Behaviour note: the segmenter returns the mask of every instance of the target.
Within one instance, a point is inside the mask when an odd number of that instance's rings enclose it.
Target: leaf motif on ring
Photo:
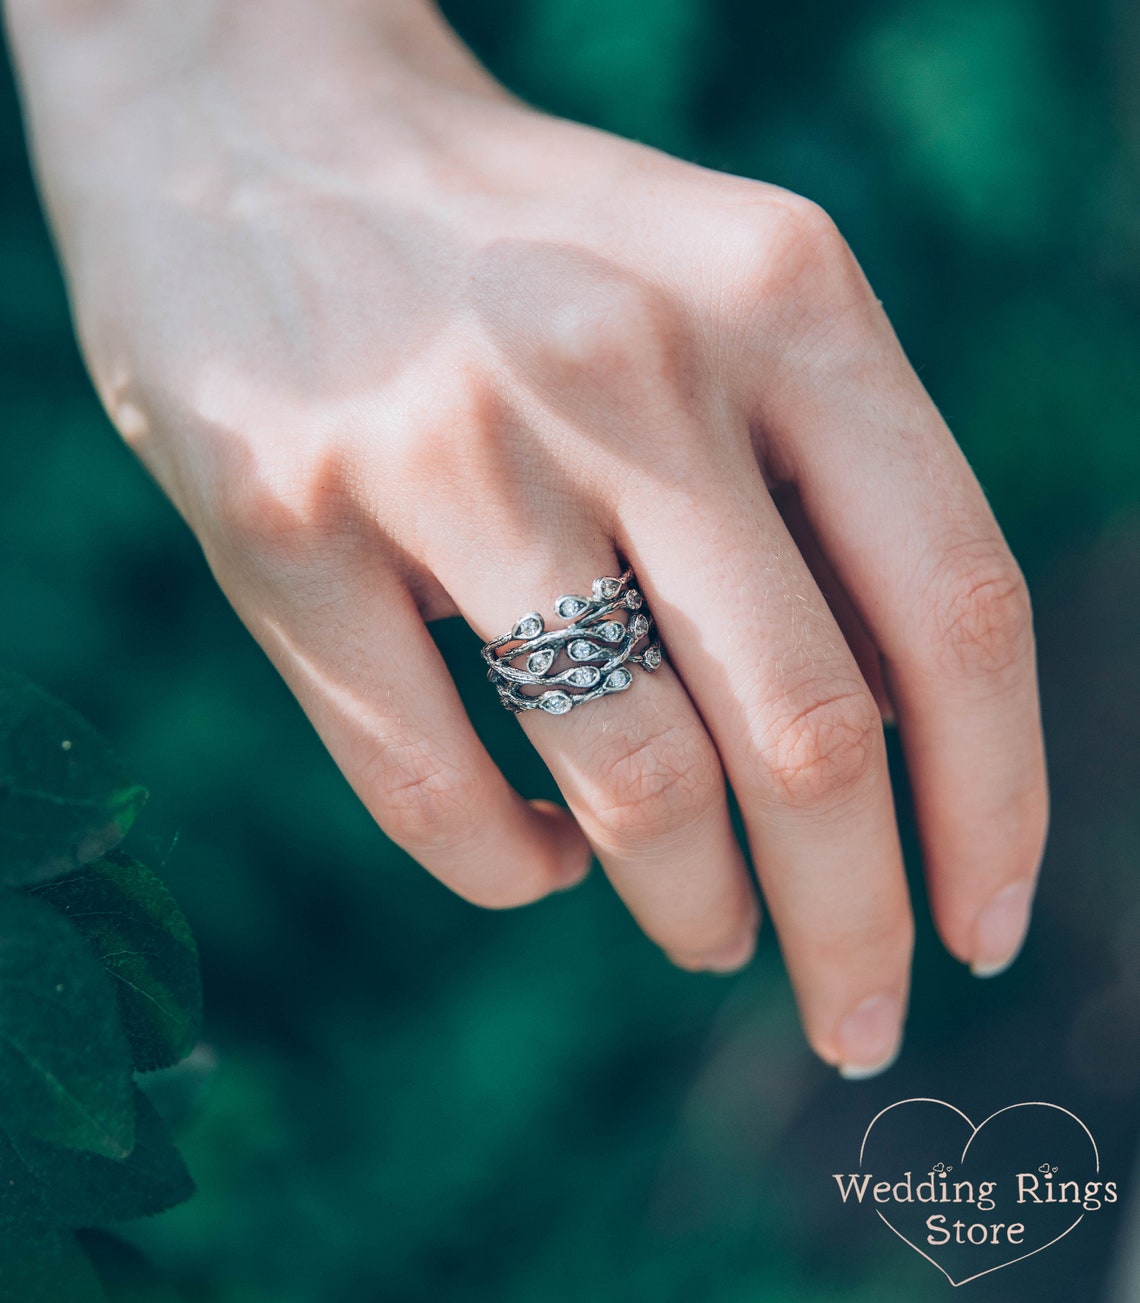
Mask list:
[[[576,661],[586,661],[606,655],[598,645],[586,639],[577,639],[568,644],[567,651],[570,658]]]
[[[537,636],[543,632],[545,627],[543,616],[539,612],[533,611],[521,617],[512,630],[512,637],[521,640],[528,640]]]
[[[556,648],[545,648],[532,653],[528,658],[526,664],[528,672],[537,675],[544,675],[550,668],[556,656]]]
[[[597,685],[601,676],[601,672],[597,667],[581,665],[567,671],[558,680],[575,687],[588,689]]]
[[[566,595],[558,598],[555,604],[555,611],[558,616],[564,619],[573,619],[587,610],[590,604],[588,600],[578,595]]]
[[[539,707],[548,713],[558,715],[567,713],[573,706],[573,698],[564,692],[558,691],[549,691],[542,694],[539,698]]]

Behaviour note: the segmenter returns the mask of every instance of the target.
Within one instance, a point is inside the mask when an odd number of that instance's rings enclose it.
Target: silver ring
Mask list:
[[[648,673],[658,669],[664,655],[641,591],[634,586],[633,570],[627,568],[619,578],[604,576],[593,581],[591,598],[572,594],[559,597],[554,604],[555,615],[568,622],[563,628],[547,629],[543,616],[535,610],[521,616],[510,632],[483,645],[482,654],[488,666],[488,679],[495,685],[503,706],[513,713],[539,708],[553,715],[565,714],[575,707],[629,688],[634,678],[630,667],[637,664]]]

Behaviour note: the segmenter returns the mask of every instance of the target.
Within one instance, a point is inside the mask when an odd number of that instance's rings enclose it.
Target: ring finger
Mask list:
[[[653,675],[635,667],[629,689],[590,701],[557,716],[532,708],[519,715],[522,726],[549,768],[612,882],[645,932],[684,967],[723,970],[738,968],[752,953],[759,916],[755,893],[729,818],[724,778],[717,753],[700,717],[675,673],[665,662]],[[623,569],[603,533],[582,528],[574,541],[550,542],[535,558],[533,541],[527,546],[532,558],[474,572],[447,557],[432,568],[472,627],[487,641],[504,633],[529,609],[541,607],[548,619],[558,596],[580,593],[587,597],[594,577],[619,576]]]

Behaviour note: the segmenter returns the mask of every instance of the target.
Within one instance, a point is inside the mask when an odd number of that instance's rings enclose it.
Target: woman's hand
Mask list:
[[[732,785],[813,1047],[851,1076],[882,1068],[896,1052],[904,1014],[913,928],[888,778],[880,709],[897,715],[918,809],[935,920],[950,952],[982,974],[1004,967],[1023,940],[1047,816],[1029,604],[1023,580],[970,470],[908,363],[851,253],[822,211],[781,189],[714,173],[525,108],[489,79],[430,10],[408,0],[377,16],[361,3],[154,6],[139,0],[11,0],[40,168],[90,366],[107,411],[194,528],[220,584],[288,682],[354,788],[386,832],[457,893],[486,906],[520,905],[580,879],[594,851],[645,931],[683,967],[730,970],[749,958],[759,917],[755,894],[727,814],[725,776]],[[424,622],[458,611],[485,640],[508,630],[520,614],[622,569],[633,565],[666,645],[667,664],[622,693],[556,718],[530,710],[519,721],[555,776],[574,817],[514,793],[478,742]]]

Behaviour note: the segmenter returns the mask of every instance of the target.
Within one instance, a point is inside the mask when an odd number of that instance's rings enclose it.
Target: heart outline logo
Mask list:
[[[945,1101],[929,1097],[917,1097],[896,1102],[879,1111],[867,1126],[859,1152],[859,1163],[862,1168],[868,1139],[877,1122],[890,1111],[908,1104],[935,1104],[946,1108],[960,1117],[972,1130],[961,1153],[959,1164],[963,1162],[978,1134],[994,1119],[1013,1110],[1023,1108],[1047,1108],[1063,1114],[1076,1122],[1087,1137],[1092,1147],[1096,1174],[1100,1172],[1099,1151],[1092,1133],[1079,1117],[1061,1106],[1044,1101],[1025,1101],[998,1109],[977,1125],[961,1110]],[[985,1269],[961,1280],[955,1280],[945,1268],[894,1226],[881,1210],[875,1208],[876,1213],[888,1228],[906,1244],[943,1274],[953,1287],[958,1287],[1033,1256],[1063,1239],[1082,1221],[1085,1215],[1083,1211],[1065,1230],[1048,1242],[1010,1260]]]

